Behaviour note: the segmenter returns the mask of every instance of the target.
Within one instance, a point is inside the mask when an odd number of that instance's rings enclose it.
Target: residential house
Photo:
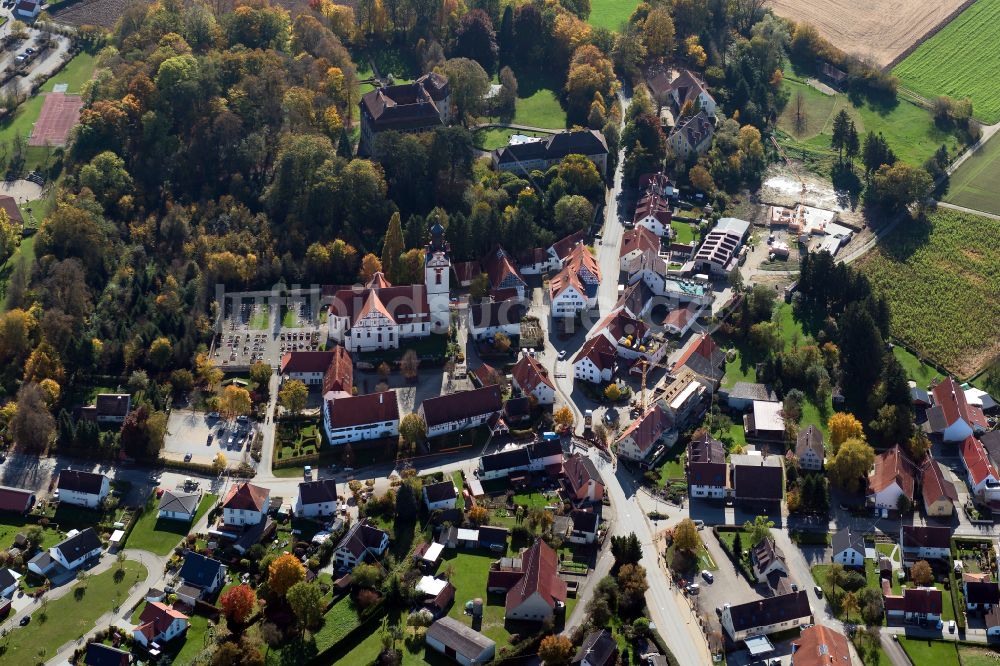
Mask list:
[[[676,157],[685,160],[692,154],[703,155],[711,146],[714,135],[714,124],[712,118],[706,111],[703,110],[695,114],[681,119],[667,138],[667,145]]]
[[[583,245],[586,237],[586,230],[578,230],[556,241],[548,248],[547,253],[551,258],[553,267],[558,268],[566,263],[574,252],[577,246]]]
[[[935,623],[941,619],[942,607],[942,592],[935,588],[922,588],[904,588],[902,595],[883,594],[883,603],[887,618],[891,621],[917,622],[922,623],[928,622]],[[884,591],[888,581],[883,584]]]
[[[331,296],[328,321],[330,339],[344,345],[349,352],[365,352],[398,349],[403,340],[426,337],[432,333],[445,334],[450,322],[449,290],[450,270],[449,246],[444,239],[444,228],[437,222],[431,227],[431,241],[426,248],[424,262],[424,283],[404,286],[392,286],[381,273],[376,273],[366,286],[336,290]]]
[[[944,442],[962,442],[972,435],[986,431],[989,427],[985,416],[981,408],[969,404],[965,392],[951,377],[934,386],[931,393],[935,405],[926,411],[927,427],[930,432],[940,434]]]
[[[690,104],[692,108],[704,111],[707,115],[714,117],[716,113],[716,103],[704,82],[700,80],[696,74],[685,68],[677,71],[675,76],[666,87],[665,96],[676,113],[680,114],[686,105]]]
[[[387,548],[389,543],[389,534],[365,522],[356,522],[348,531],[337,546],[333,556],[335,567],[338,571],[350,570],[359,564],[367,560],[380,558]]]
[[[571,528],[565,540],[575,544],[591,544],[596,542],[598,534],[600,522],[600,517],[596,512],[573,509],[570,514]]]
[[[694,262],[694,269],[699,272],[722,277],[727,277],[738,264],[738,257],[740,249],[749,232],[750,223],[736,218],[722,218],[707,235],[695,255]]]
[[[682,337],[689,331],[691,327],[696,321],[701,309],[696,303],[690,302],[679,306],[669,311],[661,324],[667,333],[678,337]]]
[[[552,405],[555,400],[555,386],[546,369],[532,356],[528,354],[522,354],[521,358],[513,367],[511,371],[511,378],[512,386],[523,394],[532,397],[541,405]]]
[[[452,479],[447,479],[437,483],[425,484],[422,491],[424,503],[429,511],[452,509],[456,508],[458,494]]]
[[[616,442],[617,456],[640,462],[646,462],[654,452],[663,439],[674,427],[674,420],[669,412],[656,403],[650,407],[627,428],[619,437]]]
[[[502,410],[502,397],[499,385],[494,385],[460,392],[423,400],[417,412],[426,425],[426,437],[431,438],[450,433],[463,431],[488,424]]]
[[[177,590],[178,598],[188,605],[193,607],[198,599],[207,599],[222,589],[226,582],[226,567],[223,563],[192,551],[187,551],[184,556],[184,562],[178,574],[181,584]]]
[[[900,446],[896,446],[876,456],[873,469],[868,478],[867,501],[869,505],[880,509],[897,510],[900,506],[900,498],[904,496],[911,505],[915,498],[915,484],[916,466],[907,454]]]
[[[575,379],[596,384],[611,382],[613,376],[617,357],[615,346],[604,336],[597,335],[587,340],[573,359],[574,375]]]
[[[373,149],[375,137],[378,133],[389,131],[409,133],[430,131],[449,122],[451,118],[451,101],[449,84],[446,77],[437,73],[428,73],[411,83],[379,87],[363,95],[359,103],[361,124],[359,155],[370,155]]]
[[[508,171],[521,175],[528,175],[534,170],[544,171],[562,161],[566,156],[576,154],[585,156],[592,161],[602,175],[606,174],[608,151],[606,140],[601,132],[594,130],[568,130],[553,134],[547,139],[511,144],[493,151],[492,156],[493,168],[499,171]]]
[[[11,598],[14,592],[18,589],[19,581],[21,578],[21,574],[9,568],[4,568],[0,570],[0,597]]]
[[[847,638],[842,634],[826,626],[815,624],[800,631],[799,637],[792,642],[792,666],[850,666],[853,662]]]
[[[475,304],[469,304],[469,332],[476,341],[493,340],[497,333],[501,333],[513,340],[520,336],[521,322],[527,312],[524,304],[516,300],[507,300],[497,301],[490,300]]]
[[[608,629],[599,629],[586,635],[581,645],[571,663],[572,666],[614,666],[617,662],[619,652],[617,642]]]
[[[832,561],[847,567],[863,567],[866,549],[863,534],[857,531],[852,531],[849,526],[841,529],[833,534],[832,541]]]
[[[454,601],[455,588],[449,581],[426,575],[419,579],[415,587],[415,591],[423,595],[420,603],[423,608],[431,612],[435,618],[445,615]]]
[[[963,596],[965,600],[967,610],[984,613],[989,611],[1000,603],[1000,585],[995,581],[990,580],[990,575],[985,573],[963,573],[962,578]]]
[[[899,542],[903,564],[910,564],[919,560],[928,560],[937,559],[947,562],[950,557],[950,542],[952,530],[950,527],[903,525],[900,529],[900,538]]]
[[[669,200],[653,192],[648,192],[639,199],[633,218],[634,230],[644,229],[655,234],[657,241],[652,247],[654,254],[658,254],[660,246],[659,238],[670,237],[673,233],[671,228],[672,214],[672,206]]]
[[[648,225],[641,225],[625,231],[622,237],[619,253],[620,261],[620,271],[631,273],[639,264],[637,263],[642,256],[648,253],[658,256],[661,245],[660,235],[655,230],[651,230]]]
[[[196,514],[201,498],[200,493],[185,492],[178,490],[164,490],[158,506],[158,519],[167,519],[191,522]]]
[[[529,469],[531,462],[529,454],[526,448],[514,448],[481,457],[479,463],[480,479],[489,480],[506,477],[512,472],[525,471]]]
[[[564,457],[561,441],[557,438],[543,438],[542,440],[530,443],[526,447],[530,458],[529,471],[540,472],[546,470],[553,470],[556,475],[561,471]]]
[[[788,575],[788,567],[783,553],[771,537],[765,537],[756,546],[752,547],[750,553],[752,566],[758,582],[764,582],[773,574],[779,574]]]
[[[672,370],[675,374],[682,368],[687,367],[700,376],[709,380],[714,384],[713,388],[718,385],[724,375],[725,354],[716,344],[710,334],[703,332],[689,343],[673,366]]]
[[[322,385],[327,371],[333,362],[337,351],[290,351],[283,354],[280,361],[279,372],[283,379],[300,381],[310,386],[318,386]],[[338,345],[334,349],[344,349]]]
[[[160,602],[148,602],[139,619],[138,625],[133,631],[133,637],[135,641],[144,647],[149,647],[153,643],[166,643],[183,634],[189,626],[189,620],[188,616]]]
[[[772,402],[756,400],[752,403],[751,411],[743,416],[744,429],[747,439],[752,439],[774,441],[782,441],[785,436],[785,423],[783,413],[783,404],[779,402]]]
[[[132,663],[132,655],[127,651],[116,648],[101,643],[91,642],[87,644],[83,662],[84,666],[127,666]]]
[[[66,569],[75,570],[90,560],[99,557],[102,551],[103,545],[96,531],[89,527],[81,531],[71,530],[63,541],[49,549],[49,555],[53,561],[59,564]]]
[[[563,608],[567,595],[567,585],[558,575],[558,559],[555,551],[539,538],[531,547],[524,551],[519,559],[520,567],[502,581],[498,581],[491,570],[487,583],[488,589],[506,590],[505,610],[505,619],[513,621],[541,622],[553,617],[557,608]]]
[[[985,449],[981,442],[971,434],[960,443],[960,454],[967,476],[967,482],[972,496],[982,503],[1000,508],[1000,474],[988,457]]]
[[[438,652],[464,666],[478,666],[492,661],[495,655],[496,645],[494,641],[456,619],[446,616],[435,621],[427,630],[425,637],[427,645]]]
[[[13,197],[9,195],[0,195],[0,208],[7,213],[10,222],[17,227],[24,228],[24,221],[23,216],[17,204],[17,200]],[[40,1],[38,4],[42,4]]]
[[[566,457],[563,463],[564,486],[574,504],[602,502],[605,492],[605,487],[599,472],[591,459],[578,453]]]
[[[693,498],[708,498],[723,499],[729,487],[728,474],[728,467],[724,445],[710,436],[707,430],[702,429],[697,431],[688,443],[685,461],[689,491],[689,496]]]
[[[800,469],[808,471],[819,471],[823,469],[825,454],[824,441],[822,432],[812,424],[798,432],[796,447],[796,455]]]
[[[344,395],[331,392],[324,396],[322,411],[323,426],[330,444],[336,446],[354,442],[397,437],[400,419],[397,396],[393,389],[380,392],[355,396],[348,394]]]
[[[65,469],[59,473],[58,484],[58,497],[60,502],[93,509],[97,509],[110,492],[110,478],[104,475],[85,471]]]
[[[101,393],[96,396],[94,404],[83,407],[80,411],[81,418],[104,424],[119,424],[123,423],[131,409],[131,398],[130,394],[106,393]]]
[[[959,499],[956,488],[952,482],[946,478],[940,466],[928,451],[920,467],[921,479],[920,487],[923,500],[925,513],[929,516],[936,517],[948,517],[953,515],[955,502]]]
[[[313,481],[306,481],[298,483],[298,492],[293,510],[296,516],[310,518],[329,516],[336,514],[338,506],[338,500],[337,483],[335,479],[321,479]]]
[[[270,502],[270,490],[264,487],[255,485],[248,482],[240,482],[230,487],[222,503],[224,524],[228,526],[251,526],[261,523],[269,510]]]
[[[751,407],[755,401],[766,401],[775,402],[779,400],[771,388],[763,384],[747,382],[737,382],[731,388],[719,390],[720,398],[724,399],[730,409],[740,412],[744,411]]]
[[[549,280],[549,298],[552,317],[557,318],[574,317],[582,311],[597,307],[597,293],[601,278],[601,270],[596,258],[584,245],[576,245],[564,263],[562,270]]]
[[[35,494],[29,490],[5,486],[0,486],[0,512],[11,512],[21,514],[27,514],[32,508],[36,500]]]
[[[730,460],[734,500],[741,505],[765,509],[769,511],[778,509],[784,496],[784,488],[783,465],[780,456],[769,456],[739,454],[730,456]]]
[[[796,592],[764,598],[737,605],[726,604],[722,609],[721,623],[730,639],[735,642],[744,640],[750,636],[771,634],[798,627],[803,624],[812,622],[812,614],[806,591],[802,590]]]

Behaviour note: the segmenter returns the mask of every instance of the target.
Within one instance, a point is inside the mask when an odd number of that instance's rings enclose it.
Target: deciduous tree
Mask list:
[[[828,429],[830,433],[830,442],[835,455],[843,442],[852,438],[864,441],[864,431],[861,422],[852,414],[848,412],[835,412],[828,420]]]
[[[910,574],[911,579],[919,586],[929,586],[933,584],[934,580],[934,576],[932,568],[926,560],[919,560],[911,567]]]
[[[755,546],[765,539],[771,537],[771,530],[774,526],[774,522],[770,520],[765,516],[757,515],[753,522],[746,521],[743,527],[744,531],[749,532],[749,539],[751,547]]]
[[[292,585],[286,593],[286,598],[296,617],[304,628],[314,628],[319,624],[323,613],[323,594],[319,587],[316,583],[308,583],[303,581]]]
[[[856,492],[860,485],[862,480],[868,473],[874,462],[874,450],[862,440],[855,438],[850,438],[842,443],[838,451],[828,464],[830,478],[838,486],[850,492]]]
[[[538,649],[538,655],[542,660],[544,664],[554,666],[564,666],[570,662],[573,657],[575,650],[569,638],[560,634],[551,634],[542,639]]]
[[[219,597],[219,602],[227,619],[237,624],[242,624],[250,617],[256,604],[256,594],[250,586],[243,584],[228,589]]]
[[[414,413],[409,413],[401,420],[399,428],[400,434],[405,442],[412,445],[423,440],[426,435],[426,425],[421,417]]]
[[[295,554],[285,553],[272,560],[268,570],[268,588],[279,597],[283,597],[291,587],[305,578],[305,568]]]
[[[697,528],[694,523],[690,518],[684,518],[673,531],[674,548],[693,554],[697,552],[701,545],[701,541],[697,532]]]
[[[284,383],[277,396],[282,407],[289,412],[294,415],[300,414],[305,407],[308,399],[308,388],[305,383],[299,380],[289,380]]]
[[[219,396],[218,405],[218,410],[223,417],[227,419],[232,419],[236,417],[249,414],[252,404],[249,392],[243,388],[233,384],[224,387]]]

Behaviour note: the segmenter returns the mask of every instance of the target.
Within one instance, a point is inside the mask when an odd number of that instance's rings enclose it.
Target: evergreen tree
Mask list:
[[[57,434],[59,445],[66,447],[72,447],[76,442],[76,427],[71,416],[66,409],[62,409],[59,414],[57,421]]]
[[[338,144],[337,151],[337,155],[346,159],[351,159],[353,156],[353,146],[346,129],[342,129]]]
[[[403,483],[399,487],[396,494],[396,500],[395,513],[397,520],[405,522],[414,520],[416,518],[418,507],[415,494],[411,486],[407,483]]]
[[[498,39],[499,63],[500,67],[508,66],[513,62],[514,44],[514,25],[512,4],[507,4],[503,12]]]
[[[427,228],[424,217],[420,215],[414,214],[409,217],[404,232],[405,249],[421,249],[427,242]]]
[[[382,270],[388,280],[393,283],[398,283],[400,279],[399,272],[399,259],[404,250],[404,243],[399,212],[393,212],[386,233],[381,256]]]
[[[883,365],[883,342],[882,337],[870,313],[860,304],[851,304],[846,310],[842,319],[840,335],[841,366],[844,378],[843,387],[845,399],[853,412],[863,416],[862,422],[867,422],[871,414],[868,398],[872,393],[880,377]]]
[[[862,160],[865,166],[865,172],[867,179],[884,164],[891,165],[895,164],[897,158],[882,135],[870,131],[864,141],[862,151]]]
[[[844,144],[844,151],[848,160],[851,161],[857,156],[860,148],[860,144],[859,135],[853,119],[849,124],[846,132]]]
[[[741,531],[736,531],[733,542],[733,552],[737,559],[740,559],[742,556],[743,546],[742,542]]]
[[[842,109],[835,117],[833,123],[831,141],[831,147],[838,151],[838,157],[842,162],[844,148],[845,148],[851,120],[845,109]]]

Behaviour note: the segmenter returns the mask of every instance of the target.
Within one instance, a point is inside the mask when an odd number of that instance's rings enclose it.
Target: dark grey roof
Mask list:
[[[369,549],[377,550],[388,533],[364,522],[358,522],[353,525],[338,545],[336,550],[345,550],[349,552],[356,558],[361,558]]]
[[[911,390],[911,400],[915,403],[926,405],[932,404],[928,391],[914,386]]]
[[[507,529],[500,527],[481,526],[479,529],[479,541],[480,545],[487,546],[494,544],[506,544],[508,533]]]
[[[18,579],[14,577],[14,572],[8,568],[0,569],[0,590],[3,590],[15,584]]]
[[[865,550],[864,538],[862,534],[851,531],[849,527],[846,527],[834,533],[832,539],[832,548],[835,555],[851,548],[856,550],[864,556]]]
[[[519,161],[548,160],[554,160],[561,159],[571,154],[578,154],[586,156],[601,155],[606,155],[608,151],[607,145],[602,133],[595,130],[577,130],[557,133],[547,140],[524,143],[499,148],[496,152],[498,163],[503,164],[514,164]]]
[[[523,448],[518,448],[481,457],[481,466],[484,471],[497,471],[516,467],[527,466],[530,462],[527,450]]]
[[[458,654],[470,661],[476,659],[486,650],[495,645],[494,641],[461,622],[450,617],[446,616],[433,623],[427,630],[427,638],[437,641],[447,647],[452,649]]]
[[[742,631],[768,625],[800,619],[805,619],[812,616],[807,594],[804,590],[788,594],[765,598],[733,606],[729,610],[731,615],[734,631]]]
[[[323,479],[321,480],[303,482],[299,483],[299,495],[303,505],[315,504],[331,502],[335,502],[337,497],[336,481],[333,479]]]
[[[424,416],[425,422],[429,427],[499,412],[502,407],[501,389],[496,384],[478,389],[468,390],[432,398],[425,399],[422,403],[420,408]]]
[[[995,605],[1000,603],[1000,586],[995,582],[976,582],[970,581],[965,583],[966,589],[966,603],[971,604],[988,604]]]
[[[103,475],[85,471],[65,469],[60,472],[58,482],[58,489],[73,491],[89,494],[97,494],[101,493],[103,481],[105,477]]]
[[[526,310],[522,304],[514,300],[496,301],[491,300],[470,306],[473,326],[477,328],[484,328],[518,324],[524,317]]]
[[[1000,430],[993,430],[983,433],[979,438],[980,442],[982,443],[987,452],[988,456],[996,467],[1000,461]]]
[[[158,507],[160,511],[167,511],[192,514],[196,513],[200,498],[199,493],[191,493],[173,490],[165,490],[162,496]]]
[[[924,547],[946,549],[950,548],[952,530],[946,527],[930,526],[902,525],[901,530],[901,546],[905,549],[912,549]]]
[[[529,455],[533,460],[537,460],[551,456],[558,455],[562,455],[563,451],[561,441],[549,439],[533,443],[528,446]]]
[[[574,658],[572,664],[580,664],[585,660],[593,666],[607,666],[616,662],[618,648],[615,640],[606,628],[589,633],[585,638]]]
[[[179,573],[180,578],[187,584],[199,588],[204,588],[211,585],[224,565],[220,562],[189,550],[185,555],[184,563]]]
[[[748,456],[731,456],[733,467],[733,481],[736,499],[753,500],[780,501],[783,496],[783,469],[782,465],[756,464],[741,464],[743,458],[751,458]]]
[[[74,536],[66,539],[54,547],[59,550],[67,562],[72,562],[92,551],[102,547],[102,543],[96,531],[92,528],[87,528]]]
[[[98,416],[119,417],[123,418],[129,413],[131,397],[129,394],[119,394],[103,393],[97,395],[95,402],[96,411]]]
[[[925,412],[927,423],[931,432],[942,432],[948,427],[943,408],[939,405],[929,408]]]
[[[570,515],[574,530],[592,534],[596,534],[600,521],[600,519],[596,512],[592,512],[577,510],[573,510]]]
[[[128,652],[99,643],[88,643],[84,663],[87,666],[120,666],[130,663],[130,655]]]
[[[822,460],[825,454],[824,443],[822,432],[815,426],[811,425],[806,428],[799,431],[796,447],[796,455],[801,459],[807,450],[812,449],[818,457]]]
[[[428,501],[432,503],[453,499],[457,497],[456,489],[452,480],[450,479],[441,482],[424,485],[424,490],[427,495]]]

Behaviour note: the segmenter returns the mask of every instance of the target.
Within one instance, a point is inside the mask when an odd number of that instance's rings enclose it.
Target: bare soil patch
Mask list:
[[[814,25],[822,35],[840,49],[858,56],[870,58],[881,67],[892,64],[900,56],[952,18],[957,10],[968,4],[967,0],[869,0],[863,3],[856,0],[771,0],[769,5],[779,16]]]

